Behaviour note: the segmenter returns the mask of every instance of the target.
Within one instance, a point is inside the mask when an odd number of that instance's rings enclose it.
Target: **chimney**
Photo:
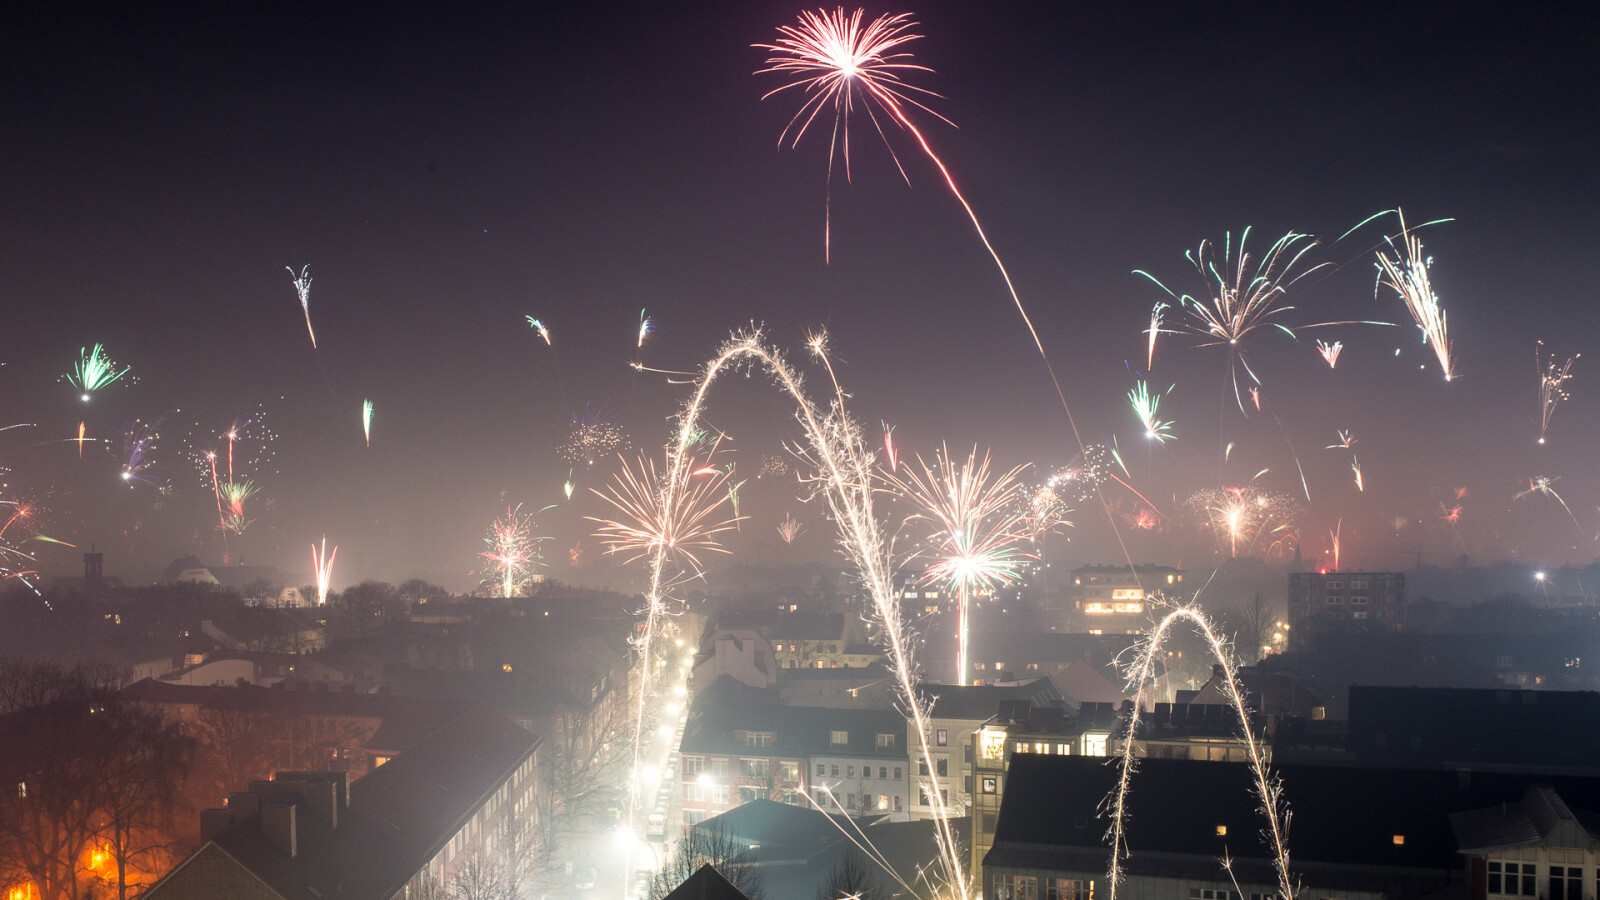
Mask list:
[[[230,826],[234,821],[234,809],[207,809],[200,812],[200,841],[202,845],[210,841],[222,830]]]
[[[297,855],[296,810],[294,805],[265,806],[261,811],[261,829],[264,837],[281,851],[293,859]]]
[[[227,807],[234,815],[235,820],[244,818],[260,811],[262,798],[260,794],[251,792],[232,792],[227,799]]]
[[[327,781],[314,781],[306,784],[304,795],[309,807],[325,818],[331,826],[338,828],[338,812],[340,792],[337,784]]]

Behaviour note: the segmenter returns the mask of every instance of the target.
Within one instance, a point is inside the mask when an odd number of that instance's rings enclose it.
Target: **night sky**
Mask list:
[[[6,340],[0,350],[0,423],[33,425],[0,433],[7,496],[39,499],[41,533],[106,552],[108,573],[145,581],[180,553],[222,561],[212,492],[187,456],[263,403],[272,459],[244,472],[262,489],[229,557],[309,579],[308,543],[324,534],[340,546],[335,585],[416,575],[467,588],[487,525],[511,503],[537,510],[557,577],[580,538],[588,566],[600,558],[587,522],[612,463],[577,473],[574,501],[561,496],[569,465],[555,455],[575,411],[602,408],[643,448],[660,448],[685,387],[630,369],[641,307],[659,325],[642,350],[647,366],[693,369],[733,330],[757,321],[798,360],[807,329],[826,326],[854,414],[875,436],[888,421],[904,454],[992,446],[997,463],[1061,467],[1078,449],[1024,325],[964,213],[906,134],[889,133],[910,186],[864,117],[854,121],[851,179],[834,175],[831,263],[823,260],[826,128],[780,150],[777,138],[797,106],[754,49],[804,7],[748,3],[536,5],[30,4],[0,36],[0,279]],[[1086,441],[1117,439],[1133,483],[1170,518],[1167,533],[1129,535],[1135,560],[1210,567],[1217,545],[1183,509],[1191,492],[1248,482],[1299,498],[1304,556],[1322,560],[1338,524],[1346,568],[1517,558],[1540,564],[1588,563],[1599,549],[1600,329],[1593,278],[1600,190],[1593,11],[1576,6],[941,3],[916,5],[918,84],[942,94],[929,104],[960,127],[916,117],[983,221],[1037,326]],[[1256,333],[1246,351],[1273,417],[1232,407],[1225,351],[1184,335],[1162,336],[1150,378],[1179,439],[1161,448],[1146,442],[1126,403],[1158,288],[1131,272],[1146,269],[1180,292],[1203,289],[1183,253],[1248,226],[1257,252],[1291,228],[1323,240],[1306,258],[1334,264],[1295,285],[1284,325],[1367,318],[1400,324]],[[739,560],[777,564],[834,558],[827,525],[790,483],[752,479],[761,458],[797,437],[789,403],[757,378],[726,383],[709,414],[740,460],[747,525],[730,540]],[[1373,253],[1392,217],[1335,240],[1367,216],[1400,205],[1411,222],[1455,218],[1420,231],[1449,323],[1460,377],[1447,385],[1398,298],[1374,291]],[[127,421],[164,416],[153,486],[120,481],[115,437]],[[1107,516],[1092,506],[1046,552],[1066,564],[1120,561]],[[138,376],[83,403],[61,377],[95,341]],[[1535,340],[1561,357],[1584,353],[1540,448]],[[310,264],[314,351],[287,271]],[[76,572],[78,550],[32,543],[45,573]],[[1343,428],[1356,435],[1366,491],[1355,491],[1347,452],[1324,450]],[[1577,521],[1545,494],[1512,500],[1533,475],[1549,475]],[[1467,489],[1459,532],[1440,521],[1440,503]],[[789,511],[810,529],[791,547],[772,528]],[[1334,370],[1317,355],[1316,338],[1345,344]],[[371,448],[361,434],[361,400],[376,403]],[[549,323],[553,348],[526,326],[528,314]],[[112,446],[72,443],[79,423]],[[1121,514],[1138,509],[1131,494],[1107,491]]]

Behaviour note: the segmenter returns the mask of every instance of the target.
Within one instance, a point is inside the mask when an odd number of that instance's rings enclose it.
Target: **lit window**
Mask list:
[[[1225,837],[1228,832],[1227,826],[1222,824],[1216,825],[1216,836],[1221,837]]]
[[[830,743],[834,745],[843,745],[848,743],[848,732],[844,731],[830,731]]]
[[[1392,836],[1392,844],[1396,846],[1403,846],[1405,843],[1405,836],[1402,834],[1396,834]]]

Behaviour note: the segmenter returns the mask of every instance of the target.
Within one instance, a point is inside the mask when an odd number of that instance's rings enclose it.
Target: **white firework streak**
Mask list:
[[[802,376],[788,364],[780,352],[766,345],[760,328],[735,333],[700,371],[695,391],[677,418],[675,442],[668,448],[665,493],[682,490],[693,462],[688,451],[709,389],[725,370],[759,367],[797,404],[796,418],[805,433],[805,441],[790,450],[815,470],[806,480],[825,502],[838,529],[841,548],[857,569],[857,576],[872,597],[903,704],[919,735],[919,752],[930,773],[937,770],[930,745],[929,708],[915,696],[916,668],[910,631],[903,620],[894,583],[892,543],[874,510],[874,457],[858,425],[845,412],[844,395],[825,353],[826,340],[813,338],[809,345],[828,371],[835,396],[825,409],[807,397]],[[666,547],[658,547],[651,557],[651,586],[646,598],[646,628],[638,642],[644,679],[635,718],[635,767],[651,678],[653,642],[668,612],[660,571],[666,559]],[[941,792],[933,788],[927,791],[936,823],[936,837],[944,878],[955,898],[970,897],[970,887]],[[630,817],[636,800],[637,786],[630,794]]]
[[[1280,900],[1293,900],[1296,891],[1289,872],[1290,859],[1287,838],[1291,815],[1283,794],[1281,780],[1271,773],[1264,757],[1263,746],[1252,729],[1232,654],[1200,607],[1194,603],[1175,606],[1133,650],[1135,654],[1128,672],[1125,690],[1134,696],[1153,679],[1154,668],[1172,625],[1179,620],[1188,620],[1205,640],[1223,671],[1223,692],[1238,717],[1254,780],[1260,812],[1267,823],[1261,835],[1278,874]],[[1136,765],[1135,747],[1141,708],[1135,701],[1119,761],[1120,779],[1106,801],[1113,818],[1105,838],[1113,845],[1107,875],[1110,886],[1109,900],[1116,900],[1117,890],[1124,878],[1122,862],[1129,854],[1126,842],[1126,803]]]

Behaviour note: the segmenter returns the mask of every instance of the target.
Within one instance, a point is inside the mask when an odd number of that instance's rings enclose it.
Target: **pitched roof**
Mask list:
[[[668,895],[665,900],[749,900],[743,893],[723,876],[710,864],[705,864]]]
[[[995,714],[1001,701],[1028,699],[1041,706],[1064,699],[1049,677],[1038,677],[1010,684],[996,685],[960,685],[924,683],[916,686],[918,700],[932,703],[931,717],[945,719],[969,719],[982,722]]]
[[[515,768],[536,750],[541,740],[489,706],[475,705],[421,744],[382,765],[350,786],[351,812],[379,829],[390,829],[392,842],[424,862],[432,857]]]

